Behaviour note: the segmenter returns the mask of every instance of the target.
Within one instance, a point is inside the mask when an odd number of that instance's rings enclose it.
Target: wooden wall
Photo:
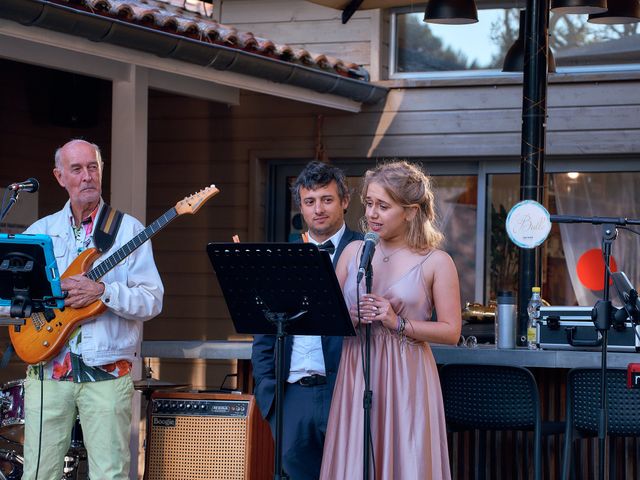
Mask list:
[[[306,49],[313,53],[324,54],[362,65],[369,69],[371,62],[371,44],[376,42],[379,37],[377,19],[379,15],[379,10],[370,10],[358,11],[345,26],[341,22],[341,11],[333,9],[302,0],[227,0],[222,5],[220,12],[220,23],[232,25],[240,31],[251,32],[255,35],[270,39],[279,44],[287,44],[292,47]]]
[[[520,151],[521,86],[517,84],[497,85],[392,89],[385,103],[366,108],[359,114],[345,113],[248,92],[242,92],[239,106],[230,106],[158,92],[150,94],[148,215],[150,220],[158,216],[181,197],[211,183],[218,185],[222,191],[194,216],[179,218],[154,240],[154,251],[166,288],[165,307],[161,316],[145,326],[145,339],[226,339],[235,332],[205,252],[205,245],[212,241],[229,241],[235,233],[244,241],[264,241],[266,168],[271,160],[312,159],[314,154],[317,115],[324,115],[323,141],[329,157],[339,165],[341,160],[370,158],[372,164],[381,159],[399,157],[456,161],[505,160],[517,163]],[[640,150],[640,85],[636,82],[595,82],[557,83],[550,87],[548,153],[557,156],[598,155],[605,159],[611,154],[638,154]],[[235,368],[231,362],[218,362],[215,367],[189,375],[206,380],[209,385],[219,383],[226,372]],[[174,368],[164,359],[162,368],[171,379],[184,374],[184,361]]]
[[[498,77],[494,83],[489,79],[437,81],[405,80],[383,82],[393,88],[385,106],[367,107],[354,123],[347,115],[334,123],[326,122],[327,143],[334,153],[377,157],[400,156],[452,157],[457,156],[519,156],[522,100],[522,85],[517,78]],[[341,25],[341,11],[325,7],[303,0],[226,0],[219,9],[220,21],[275,41],[334,56],[363,65],[369,70],[373,80],[388,79],[390,36],[390,10],[362,10],[357,12],[347,24]],[[609,74],[556,75],[550,75],[547,151],[548,155],[573,155],[639,152],[638,133],[640,119],[640,77],[636,74],[623,74],[613,77]],[[490,1],[479,1],[484,4],[493,5]]]
[[[81,137],[98,144],[101,148],[105,164],[103,183],[103,192],[108,199],[110,184],[109,158],[111,135],[111,86],[110,82],[0,59],[0,149],[0,187],[34,176],[40,181],[39,198],[39,215],[43,216],[57,211],[64,203],[68,197],[64,189],[59,186],[52,173],[55,149],[70,139]]]
[[[105,163],[103,182],[103,196],[108,202],[110,186],[111,98],[111,83],[107,82],[0,59],[0,149],[0,186],[3,192],[6,185],[32,177],[38,178],[40,185],[38,194],[37,216],[41,217],[59,210],[68,198],[66,191],[59,186],[52,173],[55,149],[70,139],[81,137],[100,145]],[[24,378],[26,366],[14,356],[8,368],[0,370],[0,384],[10,380]],[[0,326],[0,349],[4,350],[9,341],[6,328]],[[13,207],[12,212],[18,212],[28,200],[29,193],[21,193],[19,202]],[[0,232],[5,232],[4,226],[0,226]]]
[[[264,241],[265,197],[268,165],[271,160],[312,159],[315,151],[317,116],[323,115],[322,141],[330,158],[339,165],[342,160],[370,159],[372,165],[379,159],[401,157],[450,161],[500,159],[517,162],[520,150],[521,85],[515,83],[471,85],[405,82],[405,88],[392,88],[385,102],[363,108],[362,113],[347,113],[250,92],[242,92],[239,107],[152,91],[149,98],[148,215],[149,223],[186,195],[214,182],[222,191],[194,216],[182,216],[153,240],[156,259],[166,287],[165,309],[159,317],[145,325],[145,340],[227,339],[234,331],[204,250],[209,241],[229,241],[235,233],[244,241]],[[42,181],[39,215],[54,212],[67,198],[51,176],[53,148],[73,136],[84,136],[101,144],[105,153],[105,197],[109,192],[110,84],[102,81],[89,96],[95,101],[99,122],[89,128],[61,126],[42,120],[49,96],[56,94],[44,80],[41,69],[2,60],[0,131],[0,181],[9,182],[35,175]],[[585,81],[554,80],[549,91],[548,153],[557,157],[591,155],[606,158],[611,155],[628,154],[633,159],[640,151],[640,85],[638,80],[609,81],[603,76]],[[188,381],[201,388],[219,386],[225,374],[235,369],[233,362],[178,362],[166,360],[155,364],[154,375],[181,383]]]
[[[150,220],[160,215],[182,197],[212,183],[221,190],[194,216],[184,216],[176,220],[154,239],[154,254],[166,288],[164,308],[160,316],[145,325],[145,340],[225,340],[235,332],[205,249],[208,242],[231,241],[233,235],[238,235],[242,241],[264,241],[264,186],[267,159],[312,158],[314,152],[315,116],[317,112],[329,114],[329,110],[257,94],[243,93],[240,105],[235,107],[153,91],[149,97],[148,216]],[[196,385],[214,387],[220,384],[225,374],[235,370],[234,362],[188,362],[163,359],[159,366],[162,378],[182,383],[185,379]]]
[[[367,155],[373,158],[396,156],[403,157],[462,157],[468,160],[509,156],[518,160],[520,154],[522,86],[518,84],[488,85],[436,86],[391,89],[385,104],[366,108],[355,121],[346,115],[325,123],[326,143],[331,156]],[[595,155],[640,153],[640,81],[609,82],[605,80],[579,83],[553,83],[549,86],[547,154],[553,156],[590,154]]]

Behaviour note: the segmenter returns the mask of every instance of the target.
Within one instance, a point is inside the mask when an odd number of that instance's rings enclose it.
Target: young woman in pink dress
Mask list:
[[[437,368],[429,344],[456,344],[461,328],[461,308],[457,270],[450,256],[437,248],[443,237],[435,225],[434,197],[429,178],[416,166],[403,161],[381,165],[366,173],[361,197],[365,207],[366,228],[380,236],[372,261],[373,275],[372,294],[365,294],[365,281],[355,286],[363,241],[353,242],[346,247],[337,266],[336,273],[359,336],[344,339],[342,356],[332,402],[324,450],[321,478],[329,480],[355,479],[363,477],[364,387],[363,362],[364,324],[371,323],[371,388],[373,395],[371,414],[371,440],[373,447],[371,471],[375,470],[375,478],[383,480],[450,479],[445,419]],[[432,321],[433,310],[437,310],[437,321]]]

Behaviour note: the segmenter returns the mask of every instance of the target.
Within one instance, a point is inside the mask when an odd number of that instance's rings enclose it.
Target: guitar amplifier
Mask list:
[[[153,393],[148,411],[144,477],[145,480],[222,480],[233,479],[252,480],[273,479],[273,441],[268,423],[263,420],[253,396],[249,395],[185,392],[166,392],[158,391]]]
[[[593,307],[565,306],[541,306],[540,311],[540,320],[537,324],[537,342],[540,348],[550,350],[589,350],[600,351],[602,347],[602,336],[595,328],[591,315]],[[635,326],[632,322],[628,321],[618,328],[612,326],[608,332],[607,351],[630,352],[640,351],[640,326]]]

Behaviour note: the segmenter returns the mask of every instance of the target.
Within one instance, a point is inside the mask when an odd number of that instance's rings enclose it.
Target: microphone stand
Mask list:
[[[4,210],[0,213],[0,222],[2,222],[13,206],[14,206],[18,199],[19,191],[17,190],[13,190],[10,198],[7,205]]]
[[[608,332],[613,322],[614,310],[610,297],[610,290],[609,286],[610,276],[609,269],[612,245],[618,234],[617,227],[629,225],[640,225],[640,220],[629,219],[622,217],[591,217],[550,215],[551,222],[560,223],[589,223],[593,225],[602,225],[602,248],[605,266],[604,275],[603,298],[596,303],[592,312],[592,316],[595,328],[600,334],[602,339],[601,346],[601,370],[600,403],[598,434],[599,450],[599,476],[600,480],[605,480],[606,448],[606,443],[608,416],[607,407],[607,354]]]
[[[370,466],[371,450],[372,446],[370,442],[371,432],[371,410],[373,393],[370,388],[370,373],[371,361],[370,354],[371,332],[371,323],[366,323],[365,328],[365,347],[364,370],[364,379],[365,383],[363,399],[364,419],[363,468],[363,476],[364,480],[369,480],[370,476],[369,472]],[[367,266],[365,277],[366,293],[370,294],[372,290],[373,269],[370,260]]]

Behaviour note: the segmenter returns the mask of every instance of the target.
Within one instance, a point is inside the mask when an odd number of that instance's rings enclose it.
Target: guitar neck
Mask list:
[[[166,212],[132,239],[120,248],[98,265],[87,272],[86,276],[92,280],[96,281],[112,269],[144,243],[162,229],[170,222],[178,216],[175,206]]]

